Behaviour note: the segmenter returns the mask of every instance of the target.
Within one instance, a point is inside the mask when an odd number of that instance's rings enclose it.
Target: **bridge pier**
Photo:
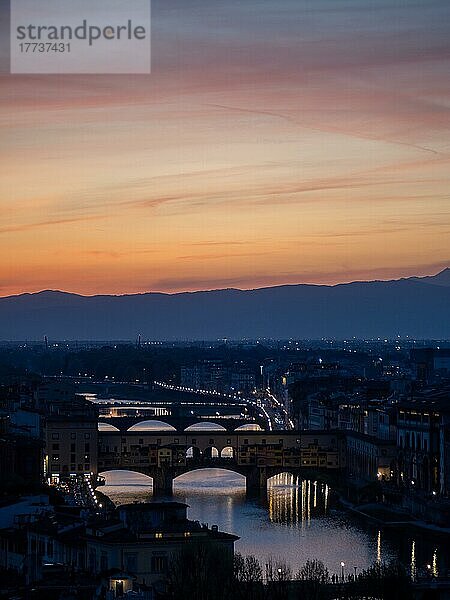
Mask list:
[[[252,467],[246,475],[246,489],[247,495],[252,496],[257,496],[262,494],[266,492],[267,488],[267,479],[268,481],[267,468],[265,467]]]
[[[172,472],[168,469],[163,468],[159,468],[152,473],[153,483],[153,497],[166,496],[172,496],[173,492],[173,481],[174,477]]]

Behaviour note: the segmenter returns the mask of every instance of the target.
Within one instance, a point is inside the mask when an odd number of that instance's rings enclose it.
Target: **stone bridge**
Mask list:
[[[157,420],[158,423],[180,432],[184,432],[186,428],[199,423],[209,423],[223,427],[225,431],[232,432],[243,425],[259,425],[261,429],[265,429],[267,425],[266,421],[261,417],[257,417],[237,418],[225,415],[182,416],[174,415],[165,415],[161,417],[148,414],[150,415],[124,416],[108,417],[104,415],[99,415],[99,424],[112,426],[121,432],[126,432],[131,428],[143,423],[150,421]]]
[[[100,472],[115,470],[129,470],[143,473],[153,478],[153,493],[168,495],[172,493],[173,480],[180,475],[200,468],[217,467],[229,469],[245,476],[247,492],[257,493],[266,488],[268,478],[283,472],[289,472],[300,476],[311,470],[338,474],[345,466],[345,439],[342,433],[330,431],[299,432],[229,431],[165,431],[157,432],[135,431],[119,432],[99,431],[98,468]]]

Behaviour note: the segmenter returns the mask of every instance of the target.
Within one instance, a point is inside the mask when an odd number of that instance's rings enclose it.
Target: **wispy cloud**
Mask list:
[[[91,216],[87,216],[70,218],[53,219],[18,225],[13,225],[5,227],[0,227],[0,234],[23,232],[30,231],[39,228],[51,227],[72,224],[76,223],[92,221],[101,219],[106,217],[102,216],[89,215]]]
[[[256,2],[192,0],[159,3],[153,18],[153,72],[151,77],[111,76],[1,76],[0,122],[4,152],[0,194],[0,280],[16,290],[50,286],[82,291],[124,291],[149,288],[173,289],[264,285],[305,281],[328,282],[422,273],[449,257],[449,191],[450,40],[448,33],[450,6],[448,0],[415,0],[409,3],[323,0],[313,2],[286,0],[260,0]]]

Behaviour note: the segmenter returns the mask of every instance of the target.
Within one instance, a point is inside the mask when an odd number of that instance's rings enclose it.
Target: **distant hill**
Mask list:
[[[209,340],[226,337],[231,339],[254,338],[302,338],[315,339],[323,337],[392,337],[398,334],[423,338],[450,339],[450,268],[434,276],[385,281],[357,282],[332,286],[318,285],[289,285],[250,290],[229,289],[175,294],[152,293],[118,296],[96,296],[88,297],[56,291],[50,291],[0,298],[0,340],[40,340],[46,335],[52,340],[134,340],[139,332],[147,339],[174,339]]]
[[[442,271],[436,275],[432,276],[418,277],[413,277],[409,280],[415,281],[448,287],[450,287],[450,268],[447,268]]]

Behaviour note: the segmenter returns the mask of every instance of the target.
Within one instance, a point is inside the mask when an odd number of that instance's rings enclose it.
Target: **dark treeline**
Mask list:
[[[0,378],[17,378],[33,374],[39,376],[64,376],[75,377],[87,375],[101,381],[106,377],[119,381],[132,382],[137,380],[150,382],[154,380],[169,380],[175,383],[179,381],[181,366],[194,364],[197,360],[220,360],[232,365],[235,361],[244,361],[257,372],[261,361],[271,354],[269,350],[259,346],[250,348],[221,346],[211,348],[199,346],[181,347],[147,346],[140,347],[122,344],[87,349],[61,348],[51,348],[47,350],[41,347],[7,348],[0,349]]]
[[[106,377],[119,381],[131,382],[137,380],[143,381],[164,380],[179,384],[180,368],[184,365],[189,366],[200,360],[219,360],[230,366],[237,362],[242,361],[258,375],[260,371],[260,365],[269,363],[287,365],[292,362],[322,358],[326,361],[352,360],[356,364],[369,366],[372,360],[368,353],[359,352],[351,355],[343,351],[327,349],[310,349],[306,347],[295,351],[267,347],[262,344],[248,345],[230,345],[224,344],[213,346],[205,344],[168,347],[169,346],[147,345],[139,346],[128,344],[108,345],[86,349],[67,348],[61,345],[47,349],[42,345],[0,348],[0,381],[7,382],[34,376],[65,376],[76,377],[86,374],[98,380],[102,380]]]
[[[356,575],[352,574],[344,575],[344,580],[338,575],[332,575],[320,560],[311,560],[301,567],[298,572],[294,572],[282,562],[270,561],[263,566],[254,556],[235,555],[233,564],[217,553],[200,546],[182,551],[171,565],[169,576],[169,591],[165,598],[172,600],[367,600],[406,600],[411,598],[411,583],[406,571],[398,564],[389,564],[377,563]]]

